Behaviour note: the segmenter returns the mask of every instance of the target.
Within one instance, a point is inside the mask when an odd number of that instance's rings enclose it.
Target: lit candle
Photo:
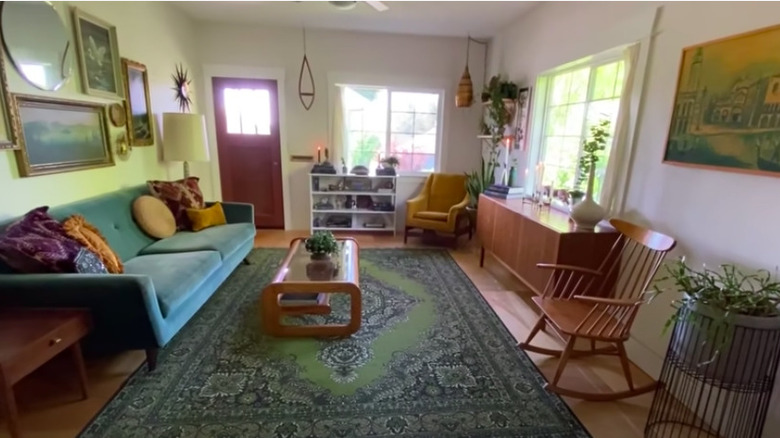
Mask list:
[[[321,163],[321,146],[317,146],[317,160],[318,164]]]

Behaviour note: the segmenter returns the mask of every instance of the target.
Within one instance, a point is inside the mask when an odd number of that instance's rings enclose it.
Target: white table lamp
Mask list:
[[[184,178],[189,177],[189,161],[209,161],[209,150],[204,115],[189,113],[163,113],[163,161],[183,161]]]

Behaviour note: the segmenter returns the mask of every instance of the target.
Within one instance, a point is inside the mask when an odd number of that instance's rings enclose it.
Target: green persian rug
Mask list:
[[[273,338],[261,333],[257,305],[260,290],[270,281],[286,251],[281,249],[257,249],[250,255],[253,265],[239,266],[210,300],[160,353],[157,371],[150,373],[142,366],[82,433],[81,437],[277,437],[281,438],[360,437],[589,437],[561,399],[543,389],[544,380],[528,357],[515,346],[515,340],[446,250],[366,249],[360,252],[363,317],[361,330],[347,339]],[[290,318],[289,324],[343,322],[348,318],[348,298],[332,299],[332,314]]]

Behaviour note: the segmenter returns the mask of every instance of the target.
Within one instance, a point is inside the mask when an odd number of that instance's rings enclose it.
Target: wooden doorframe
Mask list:
[[[284,219],[284,229],[291,229],[291,216],[289,178],[290,170],[287,150],[285,88],[285,70],[281,68],[264,68],[233,65],[204,64],[203,68],[204,78],[203,82],[204,86],[202,103],[206,106],[203,111],[206,115],[208,131],[210,155],[212,158],[209,163],[211,168],[211,188],[215,199],[222,201],[221,183],[218,157],[216,133],[216,120],[214,106],[212,78],[218,77],[275,80],[277,84],[280,142],[280,154],[281,164]]]

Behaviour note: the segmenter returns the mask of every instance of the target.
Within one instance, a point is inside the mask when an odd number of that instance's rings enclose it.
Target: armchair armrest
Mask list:
[[[227,202],[221,202],[227,222],[231,224],[236,223],[250,223],[254,224],[254,205],[249,203]],[[216,202],[206,202],[206,206],[211,206]]]
[[[468,193],[462,201],[454,205],[449,209],[448,214],[448,223],[455,224],[456,221],[461,212],[468,206],[469,202],[469,198]]]
[[[88,342],[99,348],[138,349],[155,348],[163,345],[162,338],[158,325],[152,323],[152,318],[162,321],[162,316],[154,287],[150,278],[143,275],[115,274],[2,274],[0,278],[0,307],[41,307],[56,308],[60,307],[85,308],[91,311],[93,330],[88,337]]]
[[[600,276],[603,274],[596,270],[591,269],[572,265],[550,264],[546,263],[536,263],[537,268],[568,271],[573,271],[578,273],[596,276]]]
[[[406,216],[407,220],[413,218],[415,214],[425,209],[427,205],[428,197],[427,193],[420,193],[419,195],[413,198],[406,201]]]

